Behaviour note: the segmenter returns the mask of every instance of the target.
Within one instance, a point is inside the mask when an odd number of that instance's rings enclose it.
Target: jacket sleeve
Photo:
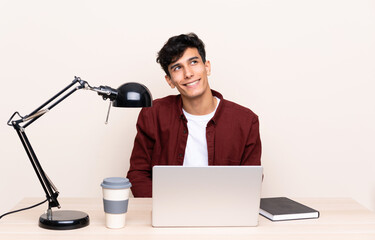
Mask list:
[[[259,130],[259,121],[257,115],[253,120],[251,124],[251,126],[247,139],[246,144],[243,155],[242,156],[241,165],[261,165],[261,142]]]
[[[152,113],[151,109],[147,108],[148,109],[143,108],[138,116],[137,127],[137,133],[135,138],[134,145],[130,160],[130,167],[128,172],[127,177],[130,181],[132,185],[131,189],[134,197],[152,197],[152,154],[155,142],[154,131],[155,128],[153,122]]]

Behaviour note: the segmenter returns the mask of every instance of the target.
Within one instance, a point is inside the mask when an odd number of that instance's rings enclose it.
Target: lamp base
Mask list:
[[[50,219],[48,219],[47,214],[47,213],[41,215],[39,219],[39,226],[42,228],[56,230],[69,230],[81,228],[89,225],[89,218],[88,214],[85,213],[80,211],[64,210],[59,210],[61,211],[54,211],[50,214],[52,215]]]

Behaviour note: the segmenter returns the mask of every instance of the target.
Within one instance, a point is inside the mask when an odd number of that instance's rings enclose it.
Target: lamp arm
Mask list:
[[[49,209],[53,207],[57,207],[60,208],[60,205],[57,199],[59,193],[56,187],[55,186],[45,173],[37,158],[37,157],[31,145],[23,128],[18,125],[20,124],[16,124],[13,126],[17,133],[26,152],[34,170],[39,180],[46,195],[49,205]]]
[[[70,84],[63,89],[55,95],[40,106],[29,114],[24,116],[22,116],[17,112],[14,113],[9,120],[7,124],[10,126],[13,126],[15,121],[19,124],[26,122],[28,122],[22,126],[22,128],[26,128],[28,126],[40,117],[46,113],[57,105],[77,90],[79,89],[86,88],[89,86],[87,82],[82,80],[78,77],[75,77],[71,84]],[[61,97],[60,96],[75,85],[77,83],[79,83],[79,85],[63,96]],[[20,119],[13,121],[13,119],[15,115],[19,115]],[[51,103],[52,103],[50,106],[44,109],[42,108],[46,107],[46,106]],[[60,99],[56,100],[53,104],[52,102],[57,98],[60,97]]]
[[[25,128],[49,111],[72,94],[77,90],[85,88],[92,90],[93,88],[89,86],[87,82],[82,80],[78,77],[75,77],[72,83],[59,92],[54,96],[39,107],[26,116],[22,116],[17,112],[14,113],[8,121],[7,124],[15,129],[20,139],[37,176],[46,195],[47,199],[49,203],[49,209],[56,207],[60,208],[60,205],[57,199],[59,192],[55,186],[45,173],[29,141],[25,132]],[[64,95],[60,96],[70,89],[77,83],[80,84]],[[18,120],[13,120],[17,114],[19,118]],[[50,105],[46,107],[49,103]],[[47,107],[44,109],[42,108]]]

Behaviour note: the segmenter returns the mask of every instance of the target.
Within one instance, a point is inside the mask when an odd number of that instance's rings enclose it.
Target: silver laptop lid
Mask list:
[[[157,227],[200,226],[256,226],[258,223],[262,176],[262,166],[219,166],[197,167],[167,166],[155,166],[153,169],[153,195],[152,226]]]

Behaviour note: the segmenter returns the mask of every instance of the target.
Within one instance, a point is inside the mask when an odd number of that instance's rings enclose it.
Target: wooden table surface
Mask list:
[[[211,227],[197,228],[152,228],[151,222],[152,198],[130,198],[129,203],[129,209],[127,215],[127,223],[124,228],[115,230],[106,228],[102,203],[102,199],[92,198],[61,198],[59,200],[63,210],[79,210],[88,213],[90,217],[90,226],[81,229],[60,231],[43,229],[38,226],[38,220],[40,215],[46,211],[47,204],[22,212],[6,216],[0,220],[0,240],[27,239],[43,240],[76,239],[83,240],[88,239],[113,240],[120,239],[124,240],[133,239],[161,239],[166,240],[187,239],[191,240],[200,239],[285,239],[327,239],[331,240],[336,239],[344,240],[349,239],[368,239],[375,240],[375,213],[365,208],[353,200],[346,198],[319,198],[293,199],[320,211],[320,219],[315,219],[273,222],[259,215],[259,225],[255,227],[221,227],[215,228]],[[25,198],[13,208],[17,209],[30,206],[43,200],[36,198]]]

